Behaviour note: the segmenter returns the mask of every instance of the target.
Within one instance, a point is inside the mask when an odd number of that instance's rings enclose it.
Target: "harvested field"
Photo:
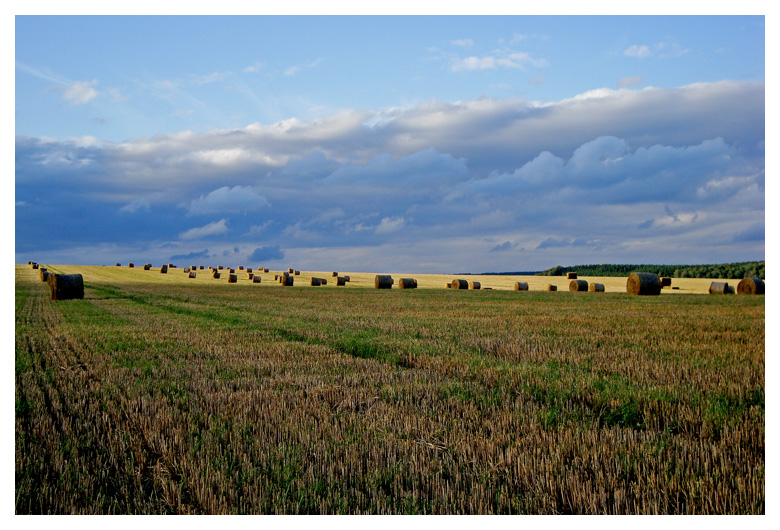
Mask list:
[[[765,512],[764,296],[676,296],[678,290],[647,298],[625,294],[626,278],[600,279],[608,291],[595,297],[568,292],[566,278],[471,276],[483,289],[456,292],[442,287],[453,275],[392,274],[418,280],[417,290],[374,290],[374,274],[350,273],[352,281],[344,287],[311,289],[306,280],[331,273],[306,271],[291,289],[270,281],[258,285],[177,274],[144,274],[141,269],[45,265],[51,273],[84,275],[84,300],[50,301],[48,287],[29,266],[16,266],[15,452],[17,513],[273,513],[574,514],[760,514]],[[712,280],[673,280],[684,292],[705,294]],[[528,281],[529,291],[520,296],[512,291],[515,281]],[[543,290],[550,283],[560,285],[557,293]]]

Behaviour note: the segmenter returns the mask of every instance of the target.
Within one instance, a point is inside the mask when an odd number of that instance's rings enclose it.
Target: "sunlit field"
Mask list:
[[[15,368],[16,513],[410,514],[764,514],[765,398],[764,359],[765,316],[764,295],[705,295],[712,280],[675,278],[661,296],[628,296],[625,278],[579,278],[604,284],[606,293],[569,292],[566,277],[422,275],[379,271],[397,280],[391,290],[374,289],[374,274],[338,272],[351,280],[338,287],[331,271],[301,271],[290,288],[273,281],[279,270],[261,274],[262,283],[253,283],[238,269],[236,285],[200,269],[192,280],[180,269],[124,267],[48,266],[49,271],[84,275],[84,300],[51,301],[49,288],[29,265],[16,265]],[[481,290],[445,289],[455,277],[480,282]],[[418,279],[418,289],[396,289],[401,277]],[[312,276],[328,279],[327,286],[311,287]],[[528,282],[529,291],[513,291],[515,281]]]

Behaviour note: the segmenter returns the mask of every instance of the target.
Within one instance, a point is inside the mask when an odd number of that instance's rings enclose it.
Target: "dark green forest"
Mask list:
[[[662,276],[676,278],[697,278],[730,279],[755,278],[765,279],[765,260],[724,264],[692,265],[647,265],[615,264],[581,265],[564,267],[559,265],[538,273],[541,276],[563,276],[570,272],[576,272],[580,275],[587,276],[622,277],[634,272],[651,272]]]

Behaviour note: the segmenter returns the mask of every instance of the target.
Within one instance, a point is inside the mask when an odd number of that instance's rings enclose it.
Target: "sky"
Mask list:
[[[351,271],[440,273],[544,270],[553,266],[607,263],[660,264],[722,263],[765,259],[765,16],[68,16],[15,16],[14,23],[15,145],[15,261],[61,264],[169,263]]]

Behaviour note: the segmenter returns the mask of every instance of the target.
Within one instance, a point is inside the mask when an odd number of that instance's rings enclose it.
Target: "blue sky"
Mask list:
[[[16,16],[15,27],[15,260],[53,263],[104,264],[133,261],[259,265],[317,270],[441,272],[529,270],[586,263],[706,263],[765,259],[765,29],[763,16],[673,17],[642,16],[280,17]]]

